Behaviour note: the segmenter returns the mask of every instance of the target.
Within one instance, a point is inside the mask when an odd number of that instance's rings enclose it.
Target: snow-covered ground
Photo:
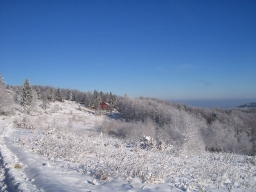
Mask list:
[[[252,157],[232,154],[200,152],[179,150],[175,149],[170,146],[162,150],[156,149],[146,150],[140,148],[138,144],[110,137],[99,132],[99,128],[109,119],[106,115],[97,116],[91,111],[73,102],[67,101],[63,103],[54,103],[46,110],[38,110],[29,116],[19,113],[10,117],[0,116],[0,191],[256,191],[256,158]]]

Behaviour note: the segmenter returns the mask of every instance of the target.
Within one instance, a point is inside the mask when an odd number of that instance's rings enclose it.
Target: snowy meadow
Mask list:
[[[76,90],[56,89],[50,87],[30,86],[29,82],[25,82],[22,87],[1,87],[1,113],[0,120],[1,180],[0,187],[1,191],[141,191],[256,191],[255,129],[256,113],[255,109],[243,108],[227,109],[202,109],[155,99],[142,97],[134,99],[127,96],[120,97],[111,93],[93,92],[82,93]],[[106,108],[102,108],[102,102],[107,103]]]

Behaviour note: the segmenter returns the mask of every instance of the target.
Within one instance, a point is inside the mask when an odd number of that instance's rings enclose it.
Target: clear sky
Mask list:
[[[91,91],[96,90],[106,92],[112,92],[119,95],[158,97],[164,99],[195,99],[256,98],[256,0],[99,0],[0,0],[0,71],[7,84],[16,85],[22,85],[27,77],[32,84],[51,85],[55,87],[78,89],[82,91]]]

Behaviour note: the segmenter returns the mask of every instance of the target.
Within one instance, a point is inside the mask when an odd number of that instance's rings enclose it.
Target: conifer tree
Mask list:
[[[101,101],[102,101],[99,93],[95,90],[94,93],[94,106],[96,110],[100,110],[100,105]]]
[[[94,90],[93,95],[94,99],[96,99],[98,94],[99,94],[97,90]]]
[[[109,98],[109,102],[112,106],[113,102],[112,101],[113,97],[112,92],[110,92]]]
[[[35,86],[36,95],[37,99],[40,99],[41,97],[41,91],[39,87],[37,86]]]
[[[25,107],[27,107],[31,105],[32,103],[33,96],[32,89],[30,85],[30,83],[28,79],[26,79],[24,83],[24,85],[22,91],[22,102],[21,104]]]
[[[110,92],[109,99],[110,104],[113,105],[115,104],[116,100],[116,96],[111,93],[113,92]]]
[[[62,98],[60,91],[60,89],[58,88],[55,96],[55,100],[58,101],[62,102],[63,101]]]

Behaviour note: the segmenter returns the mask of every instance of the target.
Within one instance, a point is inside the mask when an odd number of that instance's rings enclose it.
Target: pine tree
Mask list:
[[[97,90],[94,90],[93,94],[93,98],[96,99],[98,94],[99,94]]]
[[[101,101],[103,101],[104,95],[105,94],[101,91],[99,94],[101,99]]]
[[[113,102],[113,100],[112,102],[113,98],[112,92],[110,92],[109,98],[109,102],[112,106]]]
[[[113,105],[115,104],[116,100],[116,96],[111,93],[113,92],[110,92],[109,99],[110,104]]]
[[[27,107],[31,105],[32,103],[33,96],[32,89],[30,85],[30,83],[28,79],[26,79],[24,83],[24,85],[22,91],[22,102],[21,104],[25,107]]]
[[[95,89],[94,94],[94,106],[96,110],[100,110],[100,107],[101,99],[100,95]]]
[[[108,101],[110,101],[109,97],[110,99],[110,96],[108,92],[105,96],[105,100],[107,103],[111,103]]]
[[[62,98],[60,91],[60,89],[58,88],[55,96],[55,100],[58,101],[62,102],[63,101]]]
[[[14,92],[15,92],[14,97],[15,102],[19,103],[19,105],[22,101],[22,97],[20,92],[21,92],[17,87]]]
[[[41,91],[39,87],[37,86],[35,86],[36,95],[37,99],[40,99],[41,97]]]

